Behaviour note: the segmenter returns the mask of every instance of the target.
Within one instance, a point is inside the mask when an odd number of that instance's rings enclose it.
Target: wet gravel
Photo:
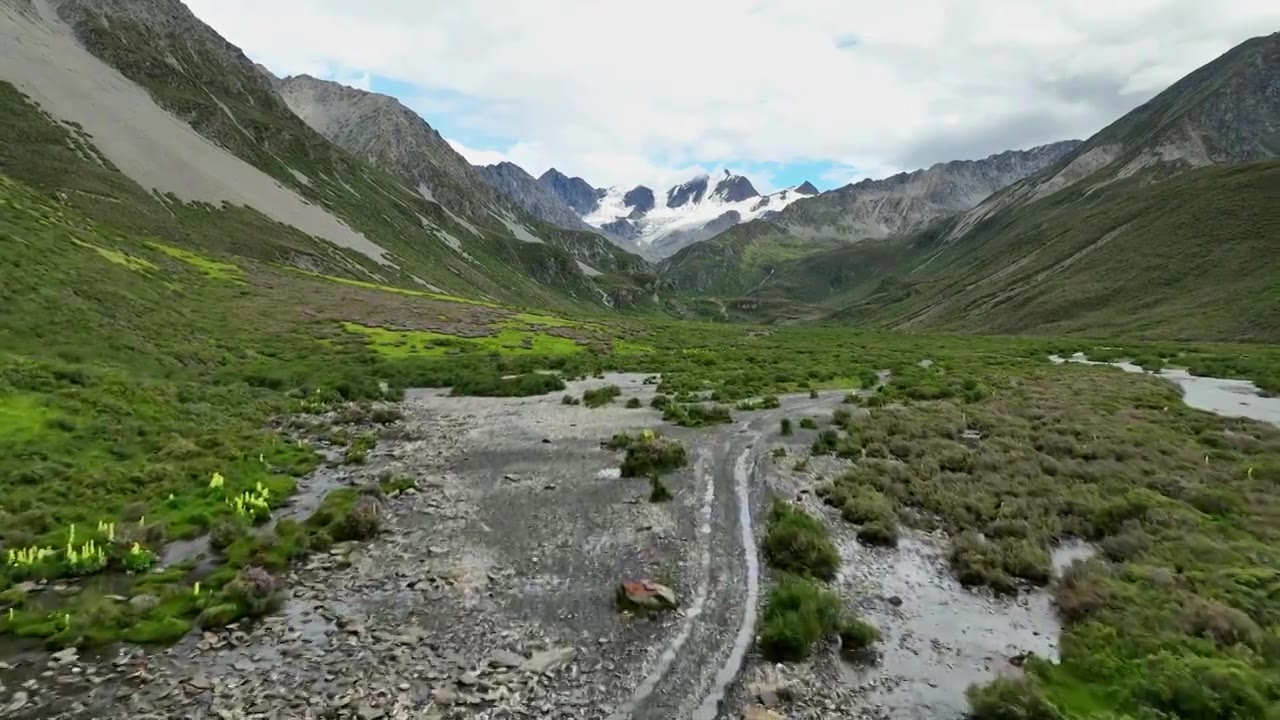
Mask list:
[[[614,375],[572,384],[569,394],[614,383],[624,391],[612,405],[596,409],[561,404],[561,395],[536,398],[455,398],[438,391],[413,391],[401,405],[404,418],[361,467],[318,471],[315,488],[367,482],[387,471],[416,478],[417,489],[385,502],[385,532],[369,543],[341,545],[293,569],[285,580],[291,596],[282,611],[259,622],[191,636],[169,649],[116,648],[103,656],[12,654],[0,671],[0,718],[640,718],[753,718],[958,718],[966,685],[1016,670],[1009,659],[1030,651],[1053,658],[1058,625],[1043,593],[1006,601],[959,588],[941,561],[946,538],[910,533],[897,550],[865,549],[852,540],[853,527],[829,517],[846,562],[836,587],[886,635],[878,657],[851,666],[827,645],[808,663],[776,668],[753,655],[755,616],[765,588],[754,557],[769,496],[792,497],[825,514],[812,489],[844,468],[835,458],[815,458],[796,471],[816,431],[779,438],[780,418],[829,417],[844,393],[784,398],[781,409],[735,414],[734,424],[697,430],[667,426],[648,404],[655,388],[638,375]],[[617,477],[621,454],[601,446],[615,432],[654,428],[680,439],[689,447],[690,466],[665,478],[674,500],[650,504],[648,482]],[[682,610],[654,618],[618,614],[612,598],[620,580],[655,578],[679,592]],[[623,407],[632,396],[645,403],[639,410]],[[789,448],[786,458],[770,457],[778,445]]]

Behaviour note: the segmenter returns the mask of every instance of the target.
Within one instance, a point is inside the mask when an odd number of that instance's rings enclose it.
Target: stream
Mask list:
[[[1243,417],[1280,426],[1280,397],[1268,397],[1253,383],[1247,380],[1227,379],[1193,375],[1184,369],[1165,369],[1152,373],[1127,361],[1111,362],[1090,361],[1082,352],[1066,358],[1055,355],[1048,357],[1055,364],[1074,363],[1090,365],[1109,365],[1131,373],[1147,373],[1174,383],[1182,390],[1184,403],[1190,407],[1227,417]]]
[[[859,612],[883,632],[883,640],[873,655],[841,661],[839,667],[843,681],[860,689],[858,701],[870,715],[890,710],[889,717],[927,720],[963,717],[966,711],[965,689],[974,684],[986,682],[998,676],[1020,673],[1021,659],[1030,654],[1056,661],[1060,623],[1048,592],[1040,589],[1009,598],[964,588],[954,577],[947,564],[947,537],[913,531],[904,534],[897,549],[869,548],[850,540],[840,544],[845,569],[837,582],[856,600]],[[1096,551],[1088,544],[1073,542],[1060,545],[1052,554],[1055,577],[1074,561],[1089,559]]]

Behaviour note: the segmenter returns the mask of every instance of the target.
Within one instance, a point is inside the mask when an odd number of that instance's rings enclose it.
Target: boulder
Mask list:
[[[758,705],[751,705],[744,708],[742,716],[744,720],[785,720],[785,717],[774,711]]]
[[[637,610],[656,611],[671,610],[678,607],[678,599],[676,594],[671,588],[651,580],[641,580],[637,581],[624,581],[618,589],[617,600],[619,607],[624,610]]]

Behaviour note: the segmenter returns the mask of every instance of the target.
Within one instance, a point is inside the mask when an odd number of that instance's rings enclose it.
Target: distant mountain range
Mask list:
[[[993,156],[1011,174],[997,173],[993,183],[1013,182],[960,213],[991,185],[970,190],[967,182],[985,175],[972,166],[957,176],[965,180],[938,196],[931,170],[848,187],[793,206],[774,219],[743,224],[667,259],[658,267],[667,289],[680,294],[719,296],[714,306],[732,317],[777,321],[820,319],[881,327],[1009,333],[1094,333],[1280,342],[1280,336],[1280,108],[1280,32],[1239,44],[1081,143],[1057,143],[1018,158]],[[688,303],[684,311],[709,305]]]
[[[810,182],[762,196],[747,177],[723,170],[715,175],[700,174],[659,194],[647,186],[597,188],[582,178],[568,176],[552,167],[535,180],[526,172],[510,162],[480,168],[482,175],[512,200],[543,220],[570,229],[591,228],[623,247],[655,260],[668,256],[686,246],[709,238],[737,224],[776,213],[797,200],[818,195],[818,190]]]
[[[195,249],[344,278],[534,307],[580,308],[596,312],[641,304],[651,311],[770,321],[822,320],[878,327],[992,332],[1099,333],[1280,341],[1280,158],[1280,33],[1247,40],[1084,141],[1068,141],[951,162],[820,193],[810,182],[762,196],[750,179],[725,169],[665,188],[601,187],[553,169],[536,178],[511,163],[475,168],[423,119],[396,99],[307,76],[277,78],[199,20],[179,0],[0,0],[0,141],[3,175],[59,198],[74,210]]]

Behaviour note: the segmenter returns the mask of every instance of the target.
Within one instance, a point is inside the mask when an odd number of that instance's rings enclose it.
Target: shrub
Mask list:
[[[896,523],[892,519],[886,518],[865,524],[857,531],[857,539],[863,544],[875,546],[895,547],[898,542],[898,532]]]
[[[774,459],[780,459],[786,457],[787,453],[786,449],[783,447],[775,447],[771,452],[771,457]]]
[[[687,464],[687,455],[684,446],[678,441],[646,430],[639,438],[628,439],[626,454],[620,470],[621,477],[635,477],[658,476]]]
[[[628,400],[626,404],[626,408],[631,409],[637,409],[642,407],[642,401],[637,397],[633,397]]]
[[[783,418],[780,422],[780,432],[782,436],[792,436],[794,431],[791,418]]]
[[[267,614],[277,608],[280,602],[278,579],[260,567],[249,567],[240,571],[233,580],[223,588],[222,596],[238,607],[242,616],[257,617]]]
[[[839,598],[816,582],[792,576],[783,576],[781,580],[771,588],[761,615],[758,647],[763,656],[774,662],[803,660],[811,654],[814,643],[838,630],[841,612]]]
[[[717,424],[728,424],[732,419],[728,408],[720,405],[707,405],[698,403],[696,404],[670,404],[665,408],[663,418],[668,421],[681,426],[690,427],[700,427]]]
[[[250,528],[249,523],[237,516],[221,519],[214,523],[209,534],[209,541],[212,548],[220,551],[228,547],[247,534]]]
[[[838,504],[843,519],[850,523],[861,524],[888,520],[892,522],[893,512],[893,503],[881,492],[871,487],[859,486],[847,491],[842,485],[840,492],[833,491],[832,500],[834,505],[836,499],[841,500]]]
[[[672,494],[659,476],[650,476],[651,493],[649,499],[651,503],[665,502],[672,499]]]
[[[456,396],[509,397],[522,397],[540,395],[564,390],[566,386],[562,378],[556,374],[531,372],[507,378],[497,374],[464,375],[455,379],[450,394]]]
[[[840,563],[840,557],[823,523],[796,506],[781,500],[775,500],[770,509],[765,536],[762,545],[765,558],[771,567],[800,576],[814,577],[828,580],[834,577]]]
[[[881,640],[881,635],[878,629],[860,618],[849,617],[840,625],[839,634],[841,642],[841,649],[847,652],[855,652],[864,650]]]
[[[582,397],[582,402],[586,407],[593,408],[597,408],[609,404],[616,398],[621,395],[621,388],[615,385],[608,385],[603,387],[585,391]]]
[[[388,494],[403,493],[411,489],[416,489],[417,485],[416,479],[410,476],[397,476],[389,475],[379,479],[378,486],[384,494]]]
[[[823,431],[813,442],[811,450],[813,455],[836,454],[840,438],[838,431],[831,429]]]
[[[1147,659],[1141,677],[1132,690],[1135,699],[1179,718],[1243,719],[1264,717],[1268,711],[1268,698],[1273,681],[1239,660],[1174,655],[1166,651]]]
[[[576,406],[581,404],[581,400],[571,395],[566,394],[562,398],[561,404],[568,406]]]
[[[749,411],[767,409],[775,409],[780,407],[780,401],[776,396],[770,395],[757,400],[743,400],[737,406],[738,410]]]
[[[359,498],[336,522],[333,534],[333,538],[338,541],[365,540],[374,537],[381,529],[381,505],[377,498],[365,495]]]
[[[800,420],[799,423],[800,428],[805,429],[817,429],[817,425],[816,420],[810,417],[805,417]]]
[[[952,567],[961,583],[967,585],[987,585],[997,592],[1012,593],[1017,591],[1016,578],[1021,578],[1037,585],[1047,584],[1051,574],[1051,559],[1048,552],[1042,547],[1029,540],[1020,538],[1002,538],[992,541],[971,532],[965,532],[953,539],[950,559]]]
[[[1017,678],[1002,677],[984,685],[971,686],[966,693],[970,709],[970,717],[976,720],[1062,720],[1063,715],[1054,704],[1050,702],[1033,676],[1025,675]]]
[[[668,396],[661,394],[656,394],[650,402],[651,407],[660,410],[665,410],[670,403],[670,399]]]

